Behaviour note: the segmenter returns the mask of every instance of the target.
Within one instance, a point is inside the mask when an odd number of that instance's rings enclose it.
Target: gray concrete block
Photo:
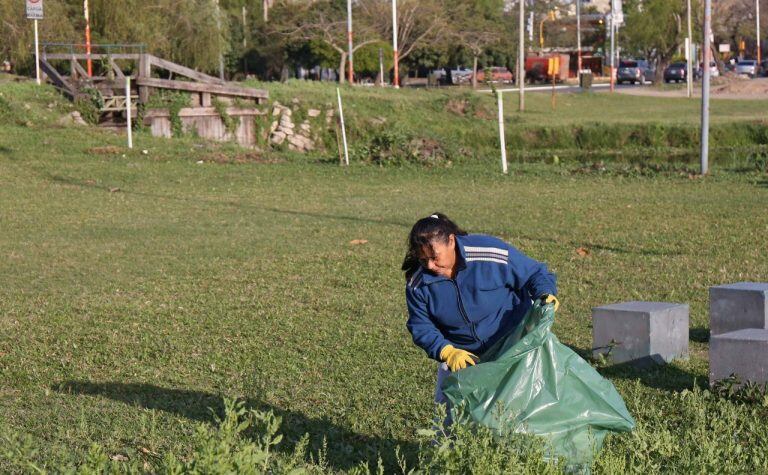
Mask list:
[[[650,362],[663,363],[676,359],[688,359],[689,323],[689,308],[687,304],[633,301],[596,307],[592,311],[593,335],[593,355],[605,354],[613,363],[631,362],[636,363],[646,363]]]
[[[710,385],[717,381],[727,378],[733,374],[737,375],[742,385],[746,382],[764,383],[768,382],[768,329],[742,329],[736,331],[712,336],[710,340],[709,358],[710,362],[710,369],[709,373]]]
[[[755,328],[768,329],[768,283],[741,282],[730,284],[710,287],[709,291],[710,303],[710,335],[716,335],[742,329]]]

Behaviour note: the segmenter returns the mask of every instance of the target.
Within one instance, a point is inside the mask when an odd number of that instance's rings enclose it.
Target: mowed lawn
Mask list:
[[[631,300],[686,302],[691,308],[691,361],[649,371],[604,368],[645,430],[674,432],[686,410],[681,391],[707,387],[708,287],[732,281],[767,281],[768,176],[717,169],[705,180],[670,173],[646,178],[581,172],[551,165],[513,165],[509,177],[479,165],[457,165],[449,169],[350,167],[296,161],[235,164],[197,163],[208,151],[191,140],[172,142],[137,135],[137,149],[125,155],[96,152],[91,147],[122,144],[122,138],[89,129],[6,127],[0,134],[0,426],[32,437],[40,461],[47,464],[82,460],[93,442],[111,454],[186,453],[196,422],[215,423],[211,409],[221,410],[221,397],[246,397],[248,404],[283,415],[281,450],[287,450],[307,431],[315,451],[326,438],[330,468],[341,471],[382,454],[389,467],[397,444],[413,461],[418,441],[415,430],[430,426],[436,364],[413,345],[405,327],[404,279],[399,269],[410,224],[437,209],[448,214],[468,231],[500,236],[533,257],[547,262],[557,274],[562,304],[554,330],[560,339],[586,356],[591,348],[590,309],[596,305]],[[738,423],[766,417],[766,409],[733,402]],[[631,444],[630,435],[620,436],[605,450],[620,458]],[[682,431],[680,444],[701,444]],[[0,459],[0,472],[12,462]]]

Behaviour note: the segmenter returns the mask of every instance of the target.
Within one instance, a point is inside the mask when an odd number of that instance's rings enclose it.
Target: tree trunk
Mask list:
[[[339,77],[339,84],[343,84],[345,81],[345,70],[347,54],[346,52],[342,52],[340,55],[340,60],[338,73]]]
[[[477,88],[477,73],[478,57],[474,55],[473,60],[473,67],[472,84],[472,88],[475,89]]]

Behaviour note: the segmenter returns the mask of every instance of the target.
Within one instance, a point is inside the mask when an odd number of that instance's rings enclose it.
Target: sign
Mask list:
[[[43,19],[43,0],[26,0],[26,15],[28,19],[39,20]]]
[[[726,43],[722,43],[718,45],[718,51],[721,53],[727,53],[731,51],[730,44]]]
[[[622,0],[611,0],[611,16],[614,22],[614,24],[620,26],[624,24],[624,16],[623,9]]]

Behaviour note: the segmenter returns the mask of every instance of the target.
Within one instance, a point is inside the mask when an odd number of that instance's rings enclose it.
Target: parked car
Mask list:
[[[508,68],[504,67],[491,67],[487,68],[490,72],[490,82],[499,83],[509,83],[513,82],[513,74]],[[478,83],[485,82],[486,80],[486,69],[478,69],[477,75],[477,79]]]
[[[459,67],[460,68],[450,70],[450,75],[452,84],[464,84],[469,82],[473,73],[472,69]]]
[[[676,82],[682,82],[687,81],[687,64],[684,62],[676,62],[671,64],[664,70],[663,77],[664,82],[668,83],[673,81]]]
[[[737,63],[735,71],[737,75],[746,75],[752,78],[758,75],[759,69],[758,64],[756,60],[742,60]]]
[[[624,60],[619,62],[619,67],[617,73],[617,83],[621,84],[625,82],[643,84],[650,78],[651,82],[655,74],[655,72],[650,66],[648,62],[644,60]]]
[[[720,72],[717,65],[716,61],[710,61],[710,77],[716,77],[720,76]],[[699,79],[703,77],[703,63],[699,63],[699,65],[694,74],[694,79]]]

